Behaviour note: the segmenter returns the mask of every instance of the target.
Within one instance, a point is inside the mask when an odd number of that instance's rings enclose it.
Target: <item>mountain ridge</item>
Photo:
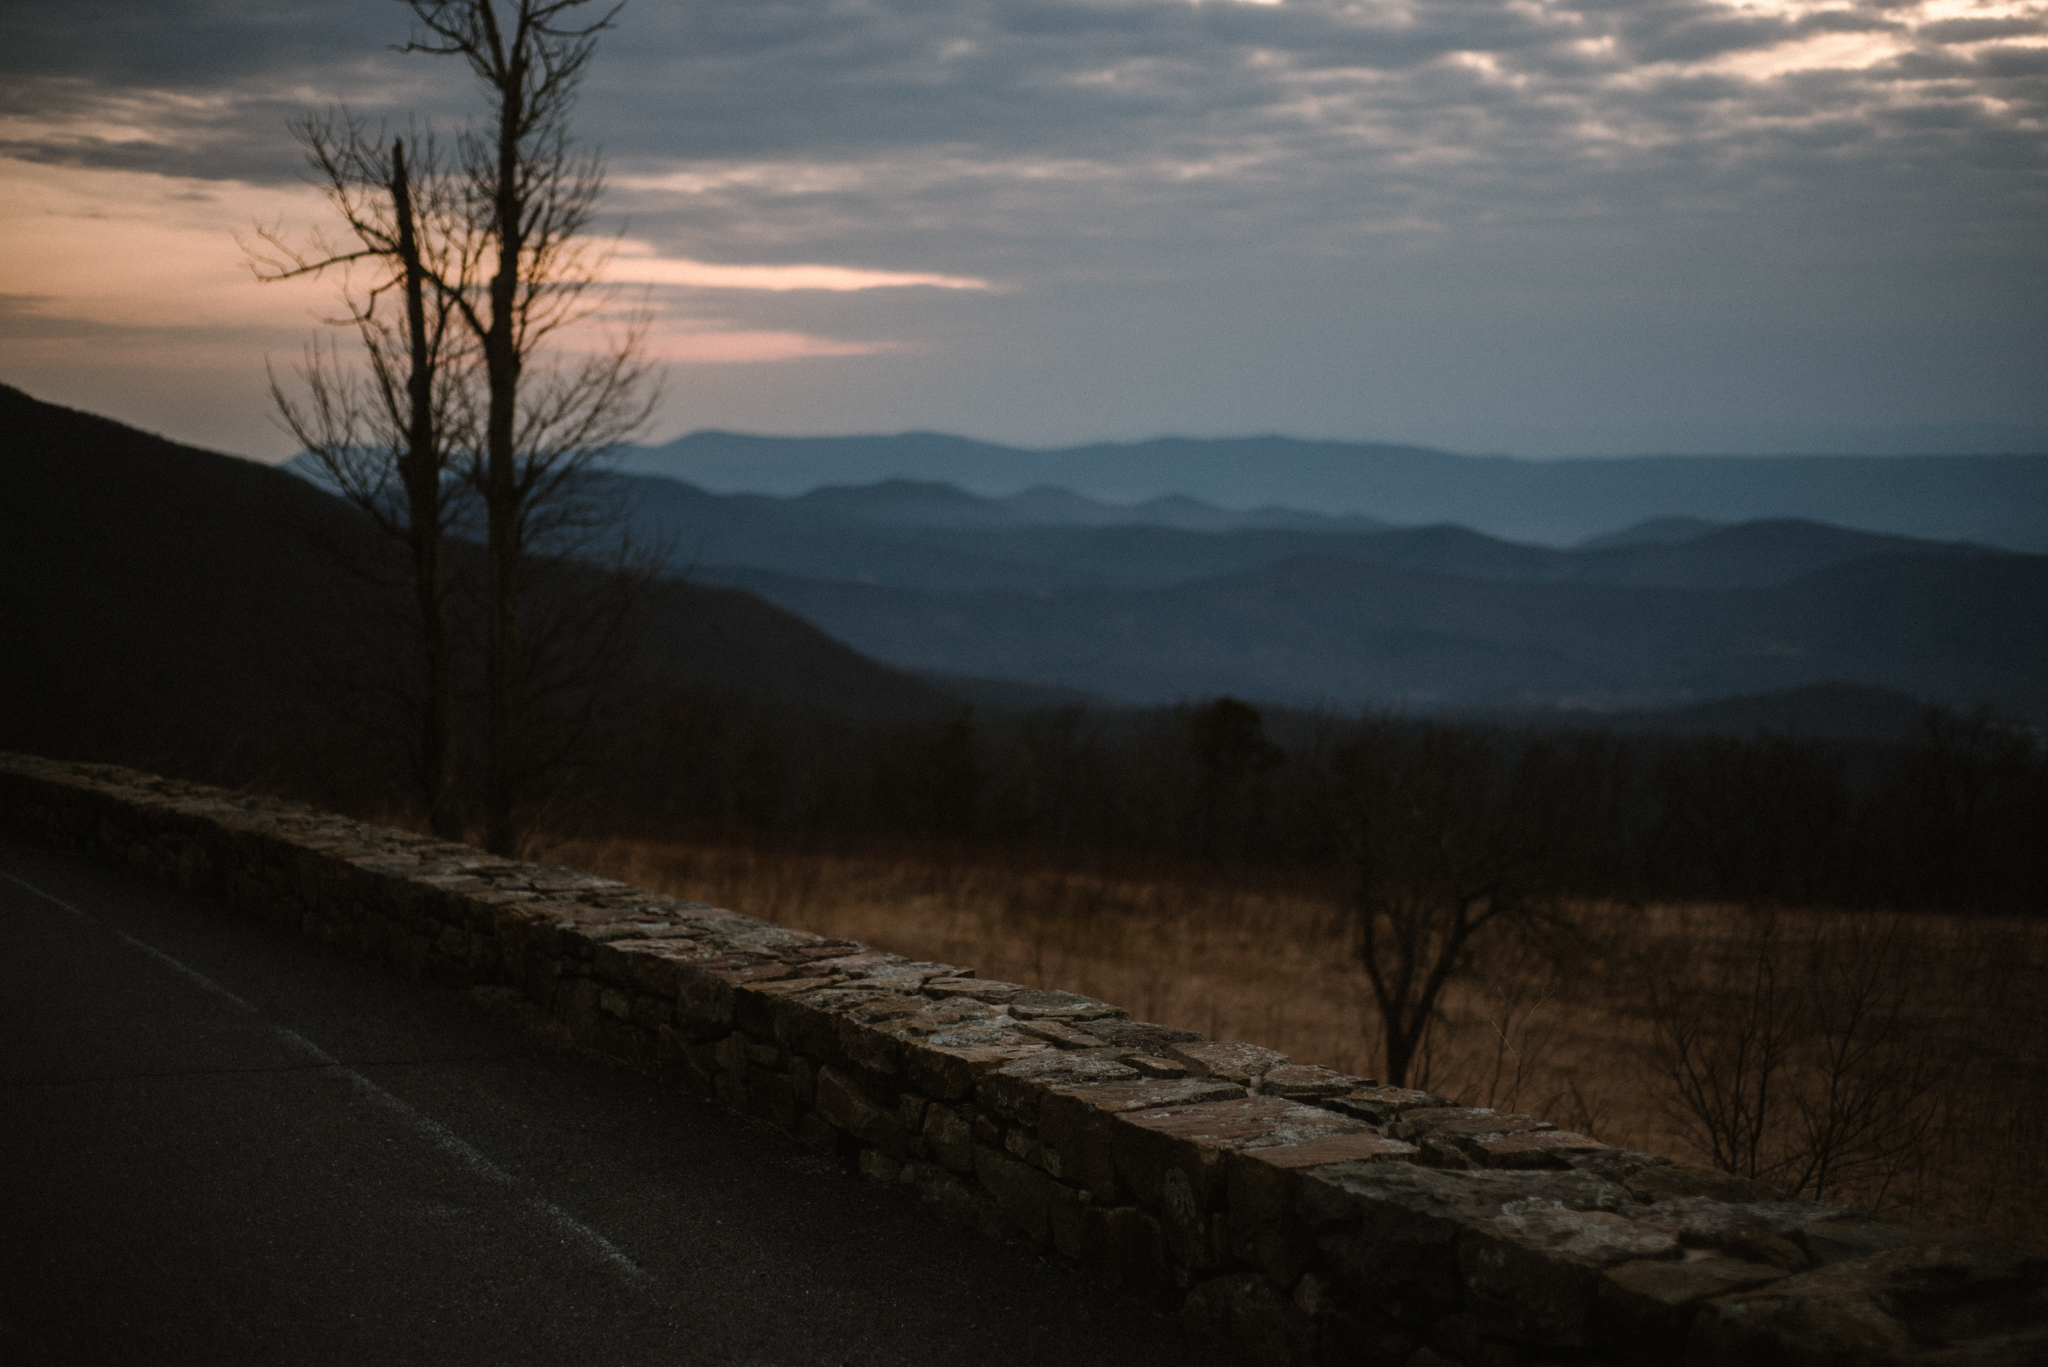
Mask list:
[[[693,481],[713,490],[796,493],[825,484],[870,483],[889,478],[945,478],[982,494],[1014,493],[1039,484],[1059,485],[1091,498],[1128,503],[1179,493],[1231,510],[1276,504],[1321,514],[1359,514],[1392,523],[1456,522],[1501,537],[1563,547],[1647,519],[1684,515],[1725,522],[1801,516],[1864,530],[1948,540],[1963,538],[2030,552],[2048,551],[2048,455],[1920,456],[1757,456],[1659,455],[1532,460],[1499,455],[1466,455],[1395,444],[1266,437],[1180,438],[1031,450],[936,433],[835,437],[777,437],[706,431],[627,453],[622,469]]]
[[[1869,556],[1776,586],[1687,588],[1478,580],[1325,557],[1303,556],[1252,571],[1160,588],[936,591],[810,580],[758,571],[719,575],[786,607],[863,650],[901,667],[1096,692],[1131,705],[1224,693],[1294,706],[1541,707],[1586,703],[1643,710],[1833,680],[1889,688],[1958,706],[1988,702],[2042,721],[2048,712],[2048,557]]]

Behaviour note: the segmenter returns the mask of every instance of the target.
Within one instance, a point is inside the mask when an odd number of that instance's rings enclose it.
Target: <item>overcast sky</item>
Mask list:
[[[791,434],[935,429],[1039,447],[1100,438],[1277,432],[1543,455],[1641,450],[2010,449],[2048,447],[2048,0],[848,0],[631,0],[600,44],[573,125],[609,158],[611,227],[626,234],[617,273],[651,291],[669,392],[651,439],[704,427]],[[467,73],[450,60],[392,52],[410,28],[397,0],[0,0],[0,380],[187,440],[274,459],[289,445],[266,419],[264,357],[288,364],[329,305],[327,286],[257,286],[232,237],[260,221],[300,231],[319,218],[286,123],[342,101],[374,117],[457,126],[478,107]]]

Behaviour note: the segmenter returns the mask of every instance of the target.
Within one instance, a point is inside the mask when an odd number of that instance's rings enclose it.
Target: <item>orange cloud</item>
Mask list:
[[[897,343],[830,339],[795,331],[759,330],[737,330],[678,333],[651,337],[645,350],[654,359],[682,363],[737,363],[766,362],[805,358],[877,354],[901,349]]]
[[[916,286],[984,291],[992,287],[985,279],[931,273],[887,271],[818,264],[770,265],[723,264],[660,256],[651,245],[628,242],[608,264],[607,277],[615,282],[774,291],[812,290],[838,292]]]

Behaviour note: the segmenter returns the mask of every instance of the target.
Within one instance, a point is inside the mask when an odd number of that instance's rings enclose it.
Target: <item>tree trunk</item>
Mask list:
[[[488,391],[485,491],[489,593],[486,660],[487,764],[485,804],[485,845],[490,852],[504,856],[515,854],[519,839],[516,815],[521,719],[519,612],[520,571],[524,550],[514,450],[520,358],[514,329],[524,231],[518,150],[525,73],[515,70],[504,84],[497,130],[497,170],[494,205],[498,263],[490,285],[491,320],[484,341]]]
[[[425,687],[420,716],[418,775],[433,834],[450,840],[463,834],[454,799],[452,748],[452,675],[446,620],[445,589],[442,561],[443,459],[433,406],[436,359],[428,344],[424,304],[425,276],[416,235],[410,183],[402,140],[393,141],[391,188],[398,234],[398,249],[404,271],[410,366],[408,378],[409,430],[402,472],[409,508],[408,528]]]

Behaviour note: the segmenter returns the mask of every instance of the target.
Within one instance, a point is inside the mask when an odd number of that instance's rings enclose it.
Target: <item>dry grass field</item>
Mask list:
[[[905,852],[578,839],[542,843],[538,857],[781,923],[978,970],[980,976],[1087,993],[1157,1022],[1259,1044],[1361,1076],[1377,1076],[1376,1023],[1343,910],[1317,891],[1240,878],[1119,874]],[[2048,935],[2035,923],[1883,917],[1891,941],[1877,995],[1890,1003],[1890,1032],[1871,1032],[1871,1004],[1817,1073],[1810,1054],[1776,1081],[1775,1144],[1812,1117],[1791,1104],[1824,1093],[1840,1150],[1862,1155],[1830,1180],[1824,1195],[1927,1219],[2001,1241],[2048,1250],[2037,1216],[2048,1196],[2038,1137],[2048,1130],[2048,1006],[2036,989],[2048,960]],[[1413,1083],[1471,1104],[1532,1113],[1612,1142],[1703,1162],[1710,1159],[1657,1058],[1674,1025],[1755,1023],[1753,955],[1761,914],[1728,906],[1570,907],[1542,953],[1497,935],[1452,990]],[[1841,973],[1878,919],[1805,912],[1770,919],[1774,1000],[1796,1002],[1810,994],[1799,976]],[[1888,1146],[1870,1137],[1911,1132],[1911,1143]],[[1649,985],[1666,987],[1661,1009]]]

